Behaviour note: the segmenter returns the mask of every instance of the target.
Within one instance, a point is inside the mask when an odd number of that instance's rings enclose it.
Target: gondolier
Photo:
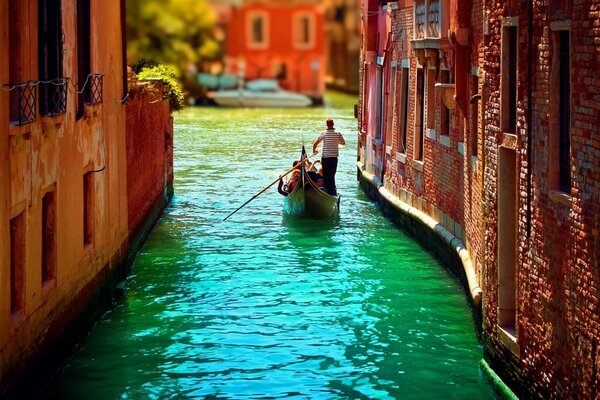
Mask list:
[[[334,121],[331,119],[326,120],[327,130],[320,134],[313,144],[313,154],[318,154],[317,148],[320,143],[323,142],[323,146],[321,158],[324,182],[323,186],[327,192],[334,196],[337,195],[335,180],[335,176],[337,169],[339,150],[339,144],[344,145],[346,144],[342,134],[334,129]]]

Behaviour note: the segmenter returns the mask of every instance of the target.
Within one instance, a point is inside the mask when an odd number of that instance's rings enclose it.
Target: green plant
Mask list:
[[[169,66],[163,65],[159,65],[149,68],[143,68],[138,75],[138,80],[143,80],[160,79],[167,85],[168,89],[165,94],[165,97],[169,102],[172,111],[175,111],[183,109],[185,105],[184,96],[181,83],[178,79],[175,69]]]

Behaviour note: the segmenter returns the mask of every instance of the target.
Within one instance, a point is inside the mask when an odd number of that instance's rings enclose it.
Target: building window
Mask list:
[[[501,102],[502,130],[506,133],[516,134],[517,116],[517,84],[518,32],[518,26],[504,26],[502,32],[502,55],[501,78]]]
[[[398,130],[399,134],[399,152],[405,154],[406,154],[407,133],[408,129],[408,122],[409,100],[409,83],[410,68],[402,68],[402,75],[401,90],[402,102],[400,106],[400,110],[399,120],[401,121],[401,125]]]
[[[55,278],[56,274],[56,200],[55,191],[46,192],[42,200],[42,284],[43,284]]]
[[[268,47],[267,18],[267,14],[264,12],[254,12],[247,15],[247,27],[248,47],[252,49],[264,49]]]
[[[445,104],[442,100],[441,102],[440,109],[440,134],[446,136],[450,136],[450,126],[451,112],[449,108]],[[443,83],[451,83],[450,71],[446,70],[441,70],[441,79]]]
[[[385,94],[383,89],[384,85],[383,79],[383,68],[381,65],[377,65],[376,74],[376,89],[377,97],[376,112],[377,120],[376,127],[375,138],[380,144],[382,137],[382,132],[384,128],[384,114]]]
[[[18,313],[23,309],[24,305],[25,279],[26,253],[25,242],[26,244],[25,213],[24,211],[10,220],[10,309],[12,316]]]
[[[570,102],[571,91],[570,86],[570,31],[560,31],[558,34],[559,50],[558,48],[559,68],[559,83],[558,87],[559,91],[559,144],[559,187],[562,191],[570,194],[571,190],[571,186],[570,171],[571,167],[570,160]]]
[[[78,103],[77,118],[82,117],[85,103],[90,103],[90,92],[91,85],[88,78],[91,73],[91,17],[90,0],[77,0],[77,38],[78,86]]]
[[[414,160],[423,161],[424,132],[425,96],[425,85],[424,72],[422,68],[417,68],[416,96],[415,140]]]
[[[40,104],[41,114],[45,116],[51,116],[66,113],[67,87],[67,82],[63,77],[63,39],[61,9],[61,0],[39,0],[38,7],[38,16],[39,20],[38,31],[38,49],[39,53],[38,60],[38,75],[40,80],[44,82],[39,85],[40,95]]]
[[[128,96],[128,85],[127,78],[128,80],[127,65],[127,48],[126,25],[126,0],[120,0],[120,7],[121,45],[122,77],[122,102],[125,102]]]
[[[29,11],[30,8],[29,3],[23,3],[22,0],[10,0],[8,3],[8,37],[8,46],[9,54],[8,58],[9,76],[8,75],[10,89],[9,94],[9,121],[11,125],[22,125],[35,121],[36,117],[37,100],[36,95],[36,88],[31,80],[32,72],[29,66],[29,62],[31,57],[30,53],[29,44],[30,38],[28,29]]]
[[[426,85],[426,124],[426,128],[429,130],[434,130],[436,121],[435,120],[436,116],[435,87],[435,75],[436,71],[433,69],[428,69],[426,75],[427,82]]]
[[[478,94],[479,88],[479,80],[478,76],[473,75],[471,78],[471,89],[470,112],[470,128],[471,150],[471,155],[477,157],[478,153],[478,146],[479,122],[478,108],[479,102],[474,96]]]
[[[83,177],[83,219],[84,247],[93,244],[94,234],[94,177],[93,172],[86,172]]]
[[[303,49],[312,48],[314,45],[314,33],[315,29],[314,16],[309,14],[302,14],[296,16],[294,20],[294,47],[299,49]]]
[[[396,96],[396,91],[397,69],[396,65],[391,68],[391,76],[389,84],[389,89],[387,105],[386,110],[386,131],[385,136],[386,146],[392,146],[393,128],[394,107]]]

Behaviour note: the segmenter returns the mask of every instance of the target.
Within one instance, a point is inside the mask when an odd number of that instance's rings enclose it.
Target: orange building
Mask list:
[[[142,170],[128,148],[127,132],[138,118],[129,115],[125,103],[138,101],[128,93],[123,30],[125,1],[81,0],[0,0],[0,179],[0,396],[28,370],[30,377],[49,377],[53,371],[51,361],[59,361],[69,345],[94,317],[100,300],[107,299],[118,281],[122,278],[137,243],[142,218],[130,215],[129,209],[140,210],[139,204],[129,205],[128,169]],[[159,206],[147,205],[145,217],[156,218],[160,204],[164,204],[163,191],[152,189],[143,199]],[[168,140],[169,126],[161,125],[160,139]],[[165,167],[157,179],[165,185]],[[165,165],[170,165],[170,153],[163,156]],[[165,109],[167,122],[171,123],[167,104]],[[153,192],[158,192],[161,198],[154,201]],[[161,142],[159,148],[171,151]]]
[[[291,1],[285,0],[246,0],[240,5],[232,6],[231,21],[228,26],[225,62],[225,73],[237,75],[246,80],[261,78],[277,78],[282,88],[302,93],[318,101],[322,101],[325,85],[325,51],[324,28],[324,7],[316,0]]]

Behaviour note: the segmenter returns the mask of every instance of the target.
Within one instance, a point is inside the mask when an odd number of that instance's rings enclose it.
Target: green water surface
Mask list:
[[[325,107],[290,110],[192,108],[175,115],[175,198],[135,260],[124,294],[100,320],[49,390],[52,397],[82,399],[210,398],[229,399],[263,399],[287,397],[303,399],[493,399],[493,392],[477,366],[482,354],[466,298],[457,281],[427,252],[383,217],[356,185],[356,124],[352,109],[355,98],[329,93]],[[224,223],[223,218],[291,166],[304,140],[308,148],[330,115],[349,144],[341,150],[337,182],[342,199],[340,215],[325,221],[300,220],[282,216],[282,199],[274,186]]]

